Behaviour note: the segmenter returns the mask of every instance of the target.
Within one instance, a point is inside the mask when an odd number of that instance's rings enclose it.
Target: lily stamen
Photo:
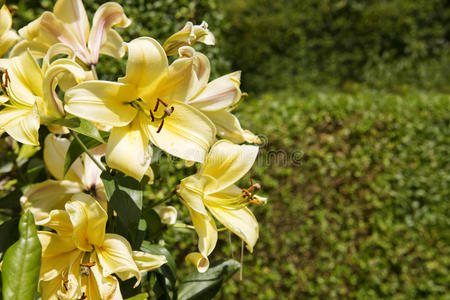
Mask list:
[[[166,107],[168,106],[164,101],[159,98],[157,98],[157,101],[154,109],[153,112],[156,112],[158,110],[159,104],[160,103]]]

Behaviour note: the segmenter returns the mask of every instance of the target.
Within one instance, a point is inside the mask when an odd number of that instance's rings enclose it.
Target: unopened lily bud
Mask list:
[[[195,25],[191,22],[187,22],[185,26],[179,31],[167,39],[163,46],[165,51],[168,56],[174,55],[178,53],[178,49],[183,46],[191,46],[197,42],[201,42],[207,45],[215,45],[215,38],[213,34],[208,30],[208,24],[204,21],[199,25]]]
[[[154,208],[156,212],[157,212],[161,219],[161,222],[164,224],[171,225],[175,224],[177,217],[177,210],[172,206],[157,206]]]

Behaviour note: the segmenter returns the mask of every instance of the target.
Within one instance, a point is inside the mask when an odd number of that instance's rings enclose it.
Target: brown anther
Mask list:
[[[159,107],[159,103],[160,103],[166,107],[168,106],[164,101],[159,98],[157,98],[157,101],[154,109],[153,112],[156,112],[157,111]]]
[[[159,133],[162,129],[164,123],[164,119],[163,119],[160,124],[156,132],[157,133]]]
[[[173,113],[174,109],[173,105],[172,107],[168,108],[165,108],[164,110],[164,114],[165,116],[169,116]]]
[[[63,280],[63,286],[65,290],[68,290],[67,283],[70,281],[66,280]]]
[[[83,300],[87,299],[87,297],[84,291],[82,295],[79,299],[79,300]]]
[[[86,263],[80,263],[81,266],[85,267],[89,267],[89,268],[93,266],[95,266],[96,263],[94,262],[90,262]]]

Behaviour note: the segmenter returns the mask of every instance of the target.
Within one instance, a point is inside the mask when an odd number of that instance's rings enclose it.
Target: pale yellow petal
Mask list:
[[[107,125],[120,127],[128,124],[136,117],[137,110],[128,103],[137,99],[136,88],[134,85],[104,81],[86,81],[66,91],[65,98],[65,110],[70,113],[85,119]]]
[[[97,63],[100,52],[119,58],[119,57],[123,56],[125,51],[122,44],[122,40],[119,35],[115,31],[111,29],[112,26],[127,27],[131,22],[126,16],[122,8],[118,3],[108,2],[99,7],[94,16],[92,30],[89,37],[88,45],[93,63]]]
[[[110,167],[121,171],[141,181],[149,166],[152,154],[152,150],[149,145],[149,141],[146,135],[141,131],[138,121],[134,121],[125,127],[116,127],[112,129],[108,142],[106,152],[106,159],[107,163]]]
[[[218,220],[226,227],[241,238],[246,244],[247,249],[252,252],[259,235],[259,230],[257,221],[252,212],[246,207],[239,209],[225,209],[219,206],[208,206],[208,208],[217,220]]]
[[[202,111],[213,111],[226,110],[226,109],[234,106],[240,99],[242,95],[239,87],[240,85],[240,80],[241,73],[240,71],[225,75],[209,83],[203,91],[193,99],[187,103],[191,105]]]
[[[35,106],[31,109],[25,108],[27,109],[6,108],[0,111],[0,128],[6,131],[11,137],[20,142],[24,144],[39,145],[38,135],[38,131],[40,126],[40,120],[39,115]]]
[[[55,4],[53,11],[55,16],[60,20],[65,23],[67,30],[71,31],[76,38],[80,45],[85,45],[87,42],[87,37],[89,33],[89,23],[87,15],[85,9],[81,0],[58,0]]]
[[[184,102],[191,98],[206,85],[209,79],[210,69],[210,64],[208,58],[204,55],[196,51],[191,47],[186,46],[179,49],[180,57],[170,65],[167,79],[160,84],[155,92],[157,97],[167,102],[179,101]]]
[[[72,238],[68,236],[63,236],[51,232],[43,231],[38,231],[38,235],[42,248],[42,257],[47,258],[64,255],[76,249],[76,247],[72,240]],[[69,265],[67,263],[67,268]]]
[[[61,300],[57,293],[61,288],[63,283],[61,278],[57,277],[53,279],[48,281],[40,281],[40,289],[41,297],[42,299],[51,300]]]
[[[155,255],[138,251],[132,251],[132,256],[140,272],[145,272],[157,269],[158,268],[162,265],[166,263],[167,261],[166,257],[162,255]]]
[[[90,290],[87,295],[89,299],[96,299],[121,300],[123,299],[121,294],[118,280],[113,275],[107,276],[103,276],[103,270],[99,263],[98,259],[95,260],[96,264],[90,268],[91,277],[89,282],[89,286]]]
[[[73,227],[68,213],[64,210],[55,209],[50,211],[49,218],[49,222],[47,222],[43,225],[50,228],[55,230],[58,234],[63,235],[71,235],[73,231]]]
[[[128,58],[125,77],[119,79],[119,82],[134,84],[137,88],[140,97],[153,99],[153,95],[158,84],[166,78],[168,70],[168,61],[165,53],[160,44],[154,39],[146,37],[142,37],[133,40],[129,43],[127,43],[128,54]]]
[[[79,183],[68,181],[61,181],[47,180],[41,183],[37,183],[27,188],[20,200],[21,204],[24,209],[30,209],[34,216],[37,225],[47,225],[51,220],[50,212],[56,209],[63,210],[66,202],[76,193],[81,192],[82,188]]]
[[[46,52],[49,46],[45,44],[35,41],[22,40],[16,43],[9,53],[9,57],[15,57],[27,51],[30,51],[34,57],[39,58],[41,58],[45,56],[47,52]]]
[[[178,48],[185,46],[190,46],[197,42],[201,42],[208,45],[214,45],[215,41],[214,35],[208,30],[208,24],[204,21],[199,25],[194,25],[190,22],[187,22],[185,26],[178,32],[172,35],[164,44],[164,48],[168,56],[177,54]]]
[[[1,34],[0,41],[0,57],[4,55],[20,38],[14,30],[9,30],[2,35]]]
[[[258,136],[247,130],[242,129],[238,119],[234,115],[229,112],[225,111],[220,111],[214,112],[204,111],[203,113],[214,123],[217,129],[217,135],[223,138],[231,141],[238,144],[246,142],[259,144],[261,141]]]
[[[43,88],[44,110],[40,113],[47,118],[62,118],[65,114],[62,102],[59,98],[55,90],[59,80],[66,76],[66,83],[70,76],[74,85],[81,82],[85,79],[85,71],[75,61],[68,59],[59,59],[51,64],[49,68],[47,69],[43,83]]]
[[[105,236],[103,244],[97,247],[96,250],[98,256],[99,262],[103,269],[103,276],[106,277],[112,274],[116,274],[121,280],[126,280],[136,276],[137,282],[135,286],[139,285],[141,275],[137,266],[133,259],[131,246],[125,238],[119,235],[107,233]]]
[[[216,182],[212,182],[205,188],[208,194],[216,192],[226,188],[234,183],[242,177],[249,171],[256,159],[258,152],[258,147],[249,145],[237,145],[227,140],[220,140],[214,144],[205,160],[201,173],[205,175],[208,175],[216,179]]]
[[[203,176],[200,174],[194,174],[194,175],[184,178],[181,182],[177,190],[177,193],[186,204],[188,206],[192,209],[201,214],[207,215],[207,212],[203,202],[203,198],[205,186],[209,183],[209,181],[214,179],[208,176]]]
[[[193,210],[188,207],[192,220],[193,224],[198,235],[198,245],[200,253],[206,258],[214,249],[217,242],[218,236],[217,230],[215,222],[212,217],[208,213],[205,215],[199,213]]]
[[[48,50],[46,54],[43,58],[42,65],[42,73],[43,71],[44,75],[48,68],[55,58],[57,59],[59,55],[66,55],[68,59],[73,59],[75,55],[75,53],[73,49],[68,45],[62,43],[58,43],[51,46]]]
[[[0,10],[0,36],[2,35],[10,29],[12,24],[12,19],[11,14],[9,10],[6,5],[3,5]]]
[[[209,267],[209,262],[208,258],[202,255],[201,253],[197,252],[191,252],[193,253],[189,253],[185,258],[186,261],[190,262],[197,268],[198,272],[203,273],[207,271]]]
[[[92,251],[92,245],[101,245],[105,236],[105,232],[107,219],[107,213],[97,201],[89,195],[84,193],[80,193],[74,195],[70,201],[66,203],[65,208],[69,215],[74,228],[73,233],[73,239],[78,248],[85,251]]]
[[[56,179],[61,180],[65,179],[82,184],[81,178],[83,174],[83,166],[79,158],[74,162],[65,177],[63,172],[64,170],[64,163],[66,154],[68,150],[70,143],[69,139],[58,137],[54,134],[50,134],[45,137],[44,144],[43,156],[45,164],[50,172]]]
[[[200,112],[194,108],[186,104],[179,102],[175,102],[171,104],[174,109],[170,116],[166,117],[163,125],[160,131],[158,131],[162,121],[153,122],[148,118],[140,116],[141,125],[151,142],[168,153],[181,159],[199,162],[203,162],[206,154],[208,150],[215,140],[215,128],[211,121]]]

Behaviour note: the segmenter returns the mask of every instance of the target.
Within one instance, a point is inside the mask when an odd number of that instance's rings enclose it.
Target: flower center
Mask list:
[[[151,109],[145,108],[145,105],[142,99],[138,98],[130,103],[129,104],[136,109],[144,113],[145,116],[151,120],[151,122],[161,121],[156,132],[158,133],[161,131],[164,124],[164,119],[172,114],[174,110],[174,107],[172,106],[169,107],[164,101],[159,98],[158,97],[155,106],[153,110]],[[159,111],[161,111],[162,110],[163,111],[159,113],[160,117],[156,116]]]

